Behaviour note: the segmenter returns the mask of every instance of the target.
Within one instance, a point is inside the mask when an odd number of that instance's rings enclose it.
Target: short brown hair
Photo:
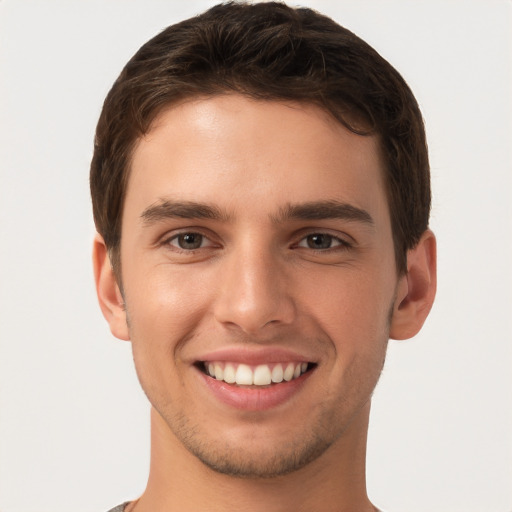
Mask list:
[[[289,100],[314,104],[328,112],[350,130],[361,135],[376,134],[380,141],[393,234],[397,268],[400,273],[406,272],[407,250],[415,246],[428,226],[430,207],[430,175],[423,120],[417,103],[410,89],[398,72],[370,46],[352,33],[325,16],[307,8],[293,8],[274,2],[251,4],[230,2],[214,6],[202,14],[169,27],[141,47],[124,68],[106,98],[97,128],[90,177],[93,211],[97,230],[103,236],[115,270],[119,269],[119,251],[123,205],[133,148],[137,140],[150,130],[152,121],[166,106],[188,97],[213,95],[233,92],[264,100]]]

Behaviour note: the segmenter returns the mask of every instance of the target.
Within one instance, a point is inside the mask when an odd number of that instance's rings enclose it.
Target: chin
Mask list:
[[[183,416],[170,418],[164,420],[176,438],[187,450],[207,467],[217,473],[243,479],[264,479],[282,476],[298,471],[320,457],[342,436],[344,429],[339,427],[341,421],[330,414],[325,414],[322,418],[311,424],[305,429],[302,423],[296,431],[289,429],[285,430],[254,424],[240,430],[224,429],[220,426],[212,427],[206,431],[203,423],[193,424],[190,419]]]
[[[262,449],[241,449],[230,446],[224,446],[206,447],[199,444],[190,443],[185,447],[206,466],[215,472],[233,477],[244,479],[263,479],[274,478],[292,473],[301,469],[322,455],[332,443],[322,439],[314,439],[300,445],[290,443],[277,449],[266,447]]]

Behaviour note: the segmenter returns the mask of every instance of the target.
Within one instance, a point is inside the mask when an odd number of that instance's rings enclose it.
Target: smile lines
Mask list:
[[[291,362],[282,364],[262,364],[254,367],[244,364],[216,362],[203,362],[204,370],[209,376],[227,383],[232,384],[249,386],[253,385],[258,386],[267,386],[273,383],[277,384],[284,381],[288,382],[299,377],[308,370],[309,365],[306,362],[298,363]]]

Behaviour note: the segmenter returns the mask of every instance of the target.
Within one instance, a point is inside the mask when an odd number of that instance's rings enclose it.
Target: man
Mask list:
[[[200,16],[172,26],[144,45],[126,66],[107,97],[98,125],[90,178],[97,235],[94,246],[94,268],[99,303],[115,337],[131,341],[138,378],[151,403],[151,465],[147,488],[138,500],[116,507],[115,511],[374,511],[365,484],[365,451],[371,395],[381,372],[389,338],[404,339],[417,334],[430,310],[435,294],[435,237],[428,228],[430,194],[428,159],[422,118],[413,95],[399,74],[367,44],[329,19],[308,9],[293,9],[279,3],[243,4],[218,5]]]

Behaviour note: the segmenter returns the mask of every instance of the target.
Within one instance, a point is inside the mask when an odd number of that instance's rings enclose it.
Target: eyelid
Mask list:
[[[310,236],[317,235],[323,235],[328,236],[340,243],[334,247],[330,248],[330,249],[334,249],[341,246],[345,248],[353,247],[356,243],[356,241],[353,237],[346,233],[340,233],[339,231],[333,232],[333,230],[319,228],[315,228],[311,229],[307,228],[297,232],[295,238],[297,241],[292,245],[298,247],[300,242],[301,242]],[[323,249],[324,252],[329,249]],[[323,251],[320,248],[319,251]]]
[[[297,247],[302,247],[308,249],[322,251],[327,251],[331,249],[334,249],[338,247],[343,247],[345,248],[350,246],[350,244],[344,240],[339,237],[330,234],[324,233],[312,233],[301,238],[297,244]],[[313,248],[307,246],[307,238],[316,235],[328,236],[332,239],[333,245],[330,247],[324,249],[320,248]]]
[[[157,243],[157,245],[164,246],[170,246],[175,250],[189,253],[201,249],[212,247],[218,244],[213,240],[213,236],[210,231],[203,228],[195,227],[188,227],[186,228],[181,228],[170,231],[165,234],[161,237]],[[184,249],[170,243],[175,240],[180,236],[187,234],[194,234],[202,236],[204,240],[208,241],[208,244],[197,249]]]
[[[175,235],[171,237],[167,240],[167,244],[173,247],[178,250],[186,252],[193,252],[193,251],[210,247],[213,245],[209,238],[205,236],[200,233],[192,232],[186,232]],[[175,244],[174,242],[177,242],[182,235],[197,235],[201,237],[201,243],[199,247],[191,249],[186,249],[178,245],[178,243]]]

